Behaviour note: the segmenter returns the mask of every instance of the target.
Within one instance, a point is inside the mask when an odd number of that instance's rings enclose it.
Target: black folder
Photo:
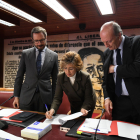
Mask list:
[[[37,121],[39,121],[45,118],[45,115],[38,114],[36,115],[30,119],[26,121],[21,123],[9,121],[6,121],[8,124],[17,126],[24,127],[24,128],[28,126],[34,122]]]
[[[71,127],[71,128],[66,134],[66,136],[75,137],[80,138],[84,138],[85,136],[77,134],[77,130],[79,127],[83,122],[83,120],[78,120],[75,124],[75,125]]]
[[[35,116],[36,114],[37,116],[37,113],[29,112],[24,112],[26,111],[22,112],[9,118],[9,119],[14,120],[16,120],[23,121],[23,122],[28,120]]]

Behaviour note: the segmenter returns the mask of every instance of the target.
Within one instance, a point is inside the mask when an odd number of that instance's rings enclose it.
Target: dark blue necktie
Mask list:
[[[122,91],[122,78],[118,77],[116,73],[116,81],[115,92],[118,97],[121,95]],[[117,65],[122,65],[121,60],[120,49],[116,49],[117,53],[116,58]]]
[[[38,54],[36,62],[36,66],[38,74],[39,76],[41,69],[41,51],[39,49],[39,54]],[[37,84],[36,91],[37,92],[39,92],[39,86]]]
[[[37,58],[36,64],[38,75],[40,74],[41,68],[41,52],[40,50]]]

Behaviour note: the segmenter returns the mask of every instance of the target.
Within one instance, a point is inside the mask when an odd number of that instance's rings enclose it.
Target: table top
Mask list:
[[[52,130],[47,133],[41,138],[38,140],[76,140],[79,139],[75,137],[65,136],[66,132],[64,132],[60,131],[60,125],[52,125]],[[9,125],[7,129],[3,130],[16,136],[17,136],[21,137],[21,130],[25,128],[15,126]],[[125,138],[124,138],[116,136],[111,136],[101,135],[97,134],[97,137],[102,140],[105,140],[103,139],[108,140],[129,140],[131,139]],[[27,138],[24,139],[31,140],[33,139]],[[92,134],[92,137],[94,137],[94,134]],[[77,131],[77,128],[76,129]]]
[[[52,130],[47,133],[41,138],[38,140],[76,140],[79,139],[75,137],[65,136],[66,132],[64,132],[60,131],[60,125],[52,125]],[[25,128],[22,127],[14,126],[9,124],[7,129],[3,130],[16,136],[22,137],[21,136],[21,130]],[[131,140],[127,138],[123,138],[116,136],[112,136],[98,135],[97,133],[97,137],[100,139],[111,140]],[[75,129],[75,133],[78,128],[78,126],[74,126],[76,127],[72,129]],[[36,112],[36,113],[43,114],[45,113]],[[26,138],[24,139],[31,140],[33,139]],[[8,108],[6,107],[1,107],[4,108]],[[34,112],[36,111],[32,111],[30,112]],[[41,122],[43,121],[45,120],[41,120]],[[94,136],[94,134],[91,135]]]
[[[66,133],[61,131],[60,130],[60,125],[52,125],[52,130],[50,131],[41,138],[38,140],[61,140],[59,139],[64,140],[77,140],[77,138],[65,136]],[[15,126],[9,125],[7,129],[3,130],[16,136],[17,136],[21,137],[21,130],[25,128]],[[27,138],[25,139],[30,140],[32,139],[27,139]]]

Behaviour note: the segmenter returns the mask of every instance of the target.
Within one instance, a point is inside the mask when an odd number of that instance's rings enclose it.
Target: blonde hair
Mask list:
[[[63,56],[60,62],[60,65],[61,69],[65,69],[63,68],[68,64],[72,63],[76,68],[77,71],[80,71],[83,67],[83,61],[81,59],[80,55],[74,51],[70,51],[65,54]]]

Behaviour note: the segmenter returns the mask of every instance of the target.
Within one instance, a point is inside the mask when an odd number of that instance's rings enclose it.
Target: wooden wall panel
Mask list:
[[[20,26],[12,27],[8,27],[0,25],[0,29],[4,29],[4,33],[3,36],[4,38],[8,38],[23,37],[30,36],[30,32],[32,28],[36,26],[40,26],[44,27],[47,31],[49,35],[55,34],[72,33],[80,32],[95,31],[99,31],[101,26],[104,22],[110,21],[112,20],[118,22],[122,27],[123,28],[136,28],[140,27],[140,1],[138,0],[115,0],[116,9],[116,13],[113,15],[109,15],[101,16],[98,11],[93,1],[94,0],[68,0],[79,13],[79,19],[67,20],[65,20],[58,15],[50,9],[41,3],[37,0],[17,0],[17,2],[20,1],[24,2],[26,4],[35,10],[46,16],[47,16],[47,23],[43,22],[43,23],[36,24],[30,23],[21,19],[20,20]],[[79,26],[80,23],[84,23],[87,25],[86,26],[85,30],[80,31]],[[2,14],[1,11],[0,9],[0,14]]]

